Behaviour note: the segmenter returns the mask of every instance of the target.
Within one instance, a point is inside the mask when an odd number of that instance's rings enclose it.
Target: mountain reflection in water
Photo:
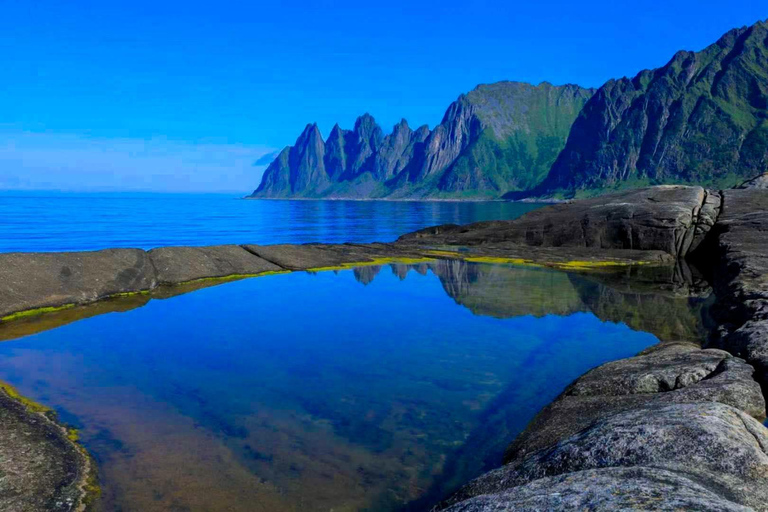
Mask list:
[[[652,333],[663,341],[683,340],[701,341],[707,332],[707,308],[712,302],[708,288],[696,288],[695,283],[679,279],[673,267],[634,267],[611,272],[597,272],[589,274],[570,273],[507,265],[478,265],[459,260],[443,260],[415,265],[393,264],[389,266],[394,274],[403,281],[411,271],[425,276],[429,271],[438,277],[446,293],[459,304],[471,310],[474,314],[503,318],[522,316],[569,315],[580,312],[589,312],[605,322],[624,323],[633,329]],[[384,266],[370,266],[354,269],[355,278],[364,285],[371,284]]]
[[[671,270],[629,269],[617,274],[574,275],[542,269],[438,261],[419,265],[366,266],[350,271],[292,274],[243,280],[199,290],[166,290],[165,294],[101,304],[68,313],[0,326],[0,337],[18,339],[0,344],[0,379],[9,381],[27,395],[55,408],[65,420],[81,428],[82,440],[97,459],[102,474],[105,510],[386,510],[421,509],[457,485],[498,464],[505,447],[520,430],[573,379],[597,364],[634,354],[661,339],[697,339],[701,337],[708,299],[688,296],[691,286],[676,279]]]

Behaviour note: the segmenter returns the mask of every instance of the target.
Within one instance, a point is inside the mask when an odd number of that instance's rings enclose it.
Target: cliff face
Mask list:
[[[432,131],[425,125],[413,131],[404,119],[386,136],[370,114],[359,117],[352,130],[343,130],[338,125],[333,128],[327,140],[323,141],[316,125],[308,125],[292,147],[287,148],[270,164],[252,197],[343,197],[356,198],[379,197],[497,197],[507,191],[526,189],[536,185],[543,179],[564,144],[572,122],[594,91],[573,85],[553,86],[545,82],[538,86],[512,81],[480,86],[451,104],[439,125]]]
[[[269,167],[253,197],[509,198],[595,195],[619,189],[658,184],[694,184],[717,189],[729,188],[765,172],[768,162],[768,21],[731,31],[714,44],[699,52],[680,51],[662,68],[642,71],[633,78],[612,79],[596,91],[572,85],[558,86],[503,82],[479,86],[450,105],[441,123],[431,131],[425,126],[413,132],[404,120],[386,137],[370,115],[361,116],[351,132],[335,127],[325,143],[314,125],[309,125],[292,148],[287,148]]]
[[[688,183],[720,188],[727,188],[764,172],[768,159],[768,24],[761,22],[752,26],[730,31],[716,43],[699,52],[678,52],[667,65],[659,69],[643,71],[633,78],[609,81],[592,97],[574,123],[565,148],[559,156],[546,180],[530,195],[575,194],[641,184]]]

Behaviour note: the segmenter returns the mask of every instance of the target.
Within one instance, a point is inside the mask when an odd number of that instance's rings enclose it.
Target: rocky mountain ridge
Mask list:
[[[293,146],[285,148],[269,166],[252,198],[313,198],[518,199],[548,197],[565,198],[596,195],[614,190],[657,184],[695,184],[718,189],[727,188],[764,173],[768,165],[768,21],[749,26],[731,30],[714,43],[700,52],[680,51],[662,68],[642,71],[632,78],[611,79],[596,91],[574,85],[554,86],[545,82],[537,86],[518,82],[501,82],[477,87],[451,104],[440,123],[431,131],[426,125],[414,130],[402,119],[387,136],[368,113],[360,117],[351,131],[335,126],[325,141],[316,124],[309,124]]]
[[[543,184],[524,195],[589,195],[595,192],[642,185],[675,183],[694,184],[716,188],[728,188],[764,172],[768,163],[768,22],[759,22],[754,25],[729,31],[716,42],[700,52],[680,51],[663,67],[639,72],[635,77],[607,81],[588,102],[574,123],[566,145]],[[522,194],[510,194],[514,199]]]
[[[573,120],[594,91],[573,85],[555,86],[545,82],[537,86],[516,82],[500,82],[481,86],[459,98],[449,106],[440,124],[431,130],[425,125],[413,130],[403,118],[387,136],[369,113],[359,117],[351,131],[334,125],[328,138],[324,141],[317,124],[308,124],[293,146],[285,148],[266,170],[261,183],[252,197],[269,198],[301,197],[306,198],[463,198],[494,198],[509,190],[523,190],[539,184],[562,147]]]

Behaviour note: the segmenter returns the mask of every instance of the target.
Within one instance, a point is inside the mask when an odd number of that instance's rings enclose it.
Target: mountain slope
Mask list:
[[[645,184],[688,183],[721,188],[729,187],[765,171],[768,159],[768,26],[764,21],[752,26],[731,30],[716,43],[699,52],[679,51],[667,65],[659,69],[643,71],[632,79],[611,80],[599,89],[573,124],[566,146],[557,159],[545,181],[528,195],[587,195],[607,190]],[[509,194],[514,198],[524,194]]]
[[[594,91],[573,85],[554,86],[545,82],[537,86],[514,82],[501,82],[478,87],[450,105],[440,124],[431,131],[425,125],[413,131],[403,119],[386,137],[370,115],[366,114],[357,119],[353,130],[343,130],[337,124],[324,142],[316,125],[308,125],[292,147],[285,148],[266,170],[261,183],[251,197],[270,198],[300,197],[305,198],[409,198],[448,198],[497,197],[510,190],[525,190],[538,184],[544,177],[565,143],[571,124]]]

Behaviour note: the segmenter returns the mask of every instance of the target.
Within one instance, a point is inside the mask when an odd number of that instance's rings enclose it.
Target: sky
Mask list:
[[[377,2],[317,1],[308,2],[158,1],[0,0],[0,189],[199,191],[245,193],[257,187],[268,154],[293,142],[307,123],[317,122],[325,136],[336,122],[350,128],[358,115],[369,111],[387,131],[403,117],[413,126],[438,124],[451,101],[481,83],[510,80],[598,87],[608,79],[634,75],[642,69],[662,66],[679,50],[701,50],[728,30],[768,18],[768,4],[754,0],[726,3],[707,0],[672,0],[665,2],[541,0],[535,2],[430,0]]]

